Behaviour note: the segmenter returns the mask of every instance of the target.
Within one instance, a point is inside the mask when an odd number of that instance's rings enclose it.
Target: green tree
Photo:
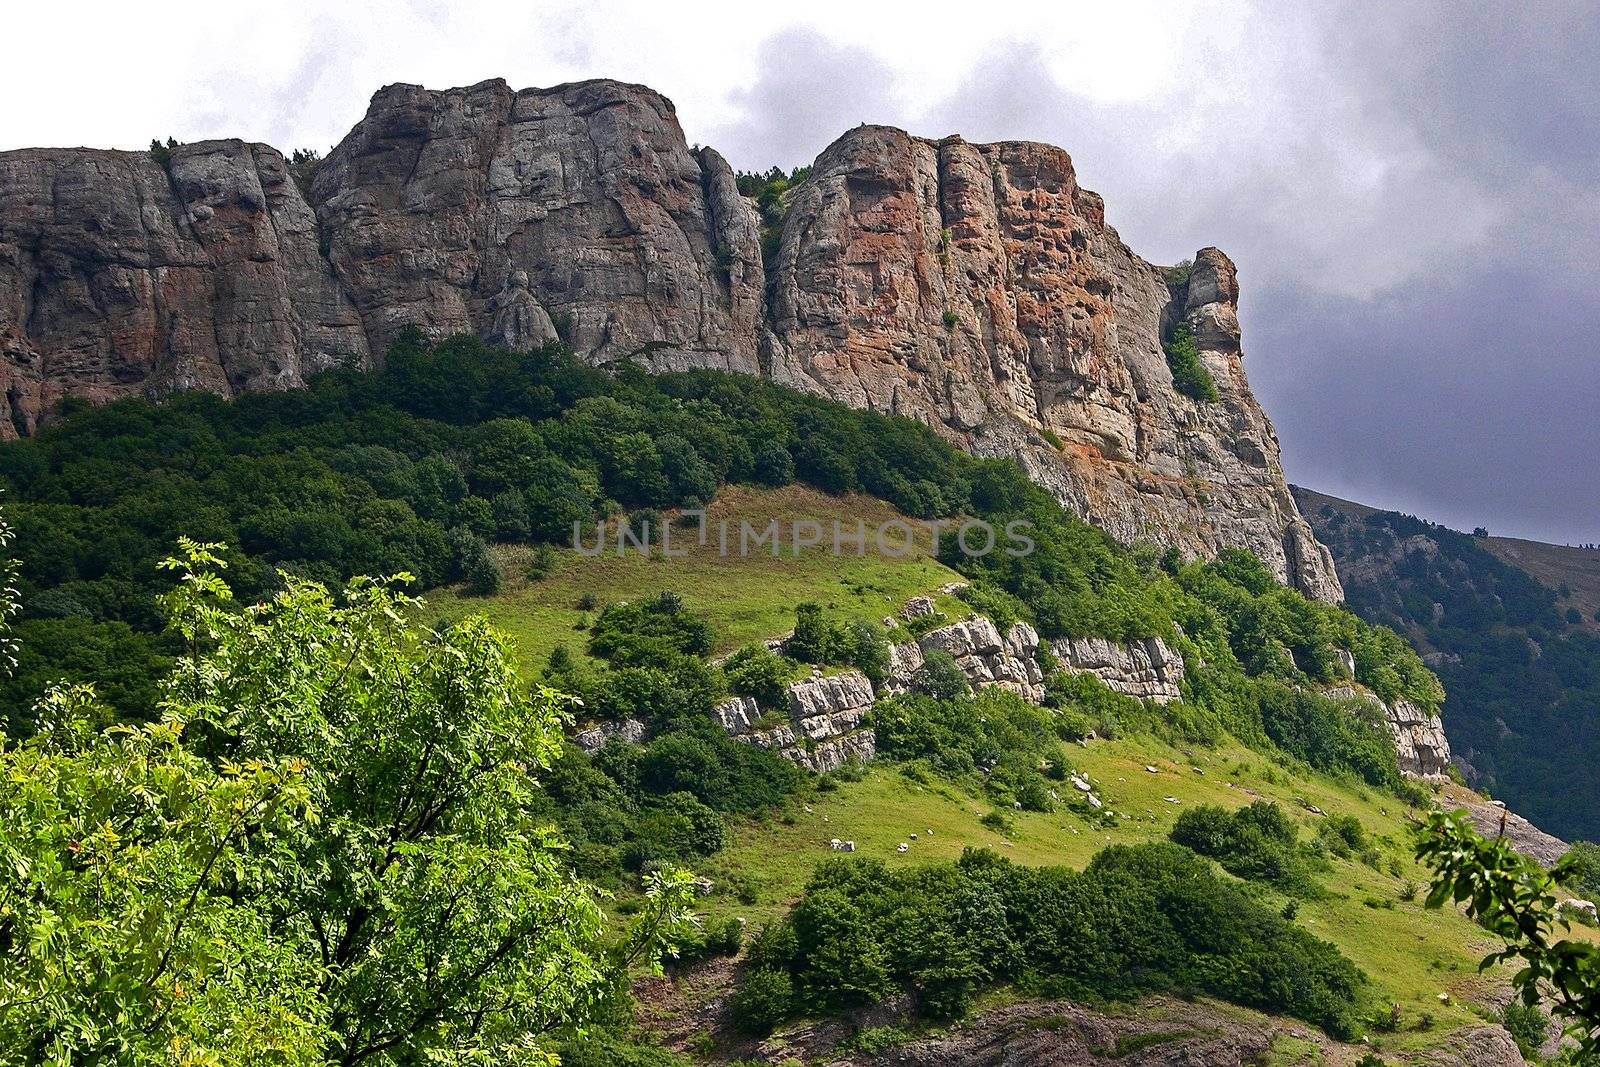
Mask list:
[[[1202,361],[1191,331],[1186,323],[1180,322],[1173,329],[1170,339],[1165,346],[1166,358],[1173,377],[1173,384],[1177,391],[1197,401],[1212,402],[1219,398],[1214,380]]]
[[[338,597],[316,583],[293,579],[268,603],[239,610],[221,576],[217,546],[184,542],[177,589],[163,598],[172,630],[187,650],[164,686],[158,723],[93,730],[95,696],[86,686],[56,688],[42,702],[39,733],[0,752],[8,802],[0,806],[0,1063],[477,1063],[533,1060],[542,1033],[587,1020],[625,989],[626,971],[680,931],[691,892],[684,872],[659,875],[649,886],[650,905],[626,936],[607,948],[597,893],[567,871],[556,834],[538,817],[536,778],[559,755],[566,697],[520,686],[507,640],[477,617],[435,633],[411,625],[420,605],[387,582],[356,578]]]
[[[1579,877],[1581,860],[1570,853],[1548,871],[1515,851],[1503,836],[1488,841],[1471,828],[1463,812],[1449,814],[1435,809],[1423,824],[1416,848],[1418,858],[1433,867],[1435,874],[1425,905],[1438,909],[1447,901],[1465,905],[1466,914],[1504,942],[1503,948],[1486,956],[1479,965],[1481,970],[1515,958],[1525,964],[1511,980],[1522,1004],[1530,1007],[1547,997],[1551,1014],[1564,1020],[1584,1062],[1600,1053],[1600,946],[1562,936],[1568,925],[1557,910],[1558,884]],[[1530,1022],[1523,1012],[1518,1023],[1525,1026]]]

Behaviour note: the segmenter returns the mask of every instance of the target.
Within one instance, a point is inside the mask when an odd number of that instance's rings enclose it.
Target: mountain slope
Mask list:
[[[670,101],[646,88],[604,80],[516,92],[499,80],[444,92],[397,84],[377,92],[363,121],[310,173],[267,146],[215,140],[149,153],[38,149],[0,154],[0,433],[31,433],[64,396],[98,400],[200,388],[222,393],[293,387],[328,365],[372,366],[408,324],[436,337],[463,331],[518,349],[558,338],[590,364],[638,363],[653,370],[712,368],[759,373],[868,409],[918,418],[978,455],[1015,456],[1064,502],[1126,543],[1149,540],[1207,556],[1226,546],[1250,548],[1279,576],[1320,599],[1340,595],[1332,564],[1298,514],[1283,482],[1277,439],[1243,376],[1234,265],[1217,249],[1201,249],[1192,270],[1165,271],[1133,254],[1106,223],[1101,198],[1080,187],[1066,152],[1026,141],[979,146],[864,125],[840,137],[789,197],[774,262],[763,263],[761,219],[718,153],[687,146]],[[1188,374],[1210,381],[1216,399],[1196,399],[1178,388],[1163,349],[1183,327]]]
[[[1600,634],[1588,609],[1593,569],[1600,563],[1600,551],[1470,536],[1401,514],[1381,511],[1296,488],[1298,502],[1339,565],[1349,608],[1370,621],[1388,624],[1406,634],[1446,685],[1443,721],[1457,763],[1467,776],[1545,828],[1567,839],[1600,837],[1600,786],[1589,771],[1600,754]]]

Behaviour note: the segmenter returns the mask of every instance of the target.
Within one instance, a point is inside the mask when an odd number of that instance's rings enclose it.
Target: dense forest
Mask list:
[[[297,392],[248,394],[230,402],[196,391],[158,405],[138,400],[76,409],[40,436],[0,446],[0,472],[22,566],[22,663],[2,693],[10,729],[26,731],[29,704],[49,679],[91,678],[114,706],[135,711],[153,708],[156,682],[174,652],[155,605],[165,584],[155,565],[182,536],[228,545],[229,579],[241,599],[256,600],[293,574],[336,585],[352,575],[409,572],[422,590],[458,580],[490,593],[499,582],[484,547],[490,540],[569,544],[575,525],[621,511],[647,514],[706,501],[728,481],[778,486],[799,480],[829,492],[865,490],[913,517],[1027,517],[1038,530],[1038,550],[1026,558],[964,556],[949,542],[950,563],[972,574],[981,608],[997,616],[1027,617],[1046,635],[1150,636],[1183,630],[1193,642],[1233,643],[1249,673],[1298,681],[1336,678],[1335,643],[1355,652],[1360,677],[1380,693],[1438,702],[1437,683],[1393,635],[1277,587],[1259,566],[1236,552],[1212,568],[1185,567],[1171,554],[1127,550],[1065,513],[1010,461],[971,459],[914,422],[867,413],[752,379],[709,371],[652,377],[625,367],[613,376],[577,363],[556,346],[529,354],[500,351],[465,336],[430,345],[414,332],[399,340],[381,373],[329,372]]]
[[[1562,602],[1561,594],[1493,554],[1476,537],[1399,513],[1345,509],[1329,498],[1303,497],[1306,512],[1320,539],[1333,551],[1347,592],[1347,607],[1369,621],[1409,634],[1442,680],[1448,693],[1443,716],[1454,756],[1469,767],[1473,781],[1546,829],[1566,838],[1600,838],[1600,785],[1589,771],[1600,748],[1600,637]]]

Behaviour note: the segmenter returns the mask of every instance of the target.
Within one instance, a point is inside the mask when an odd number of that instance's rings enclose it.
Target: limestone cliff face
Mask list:
[[[1330,559],[1299,515],[1284,483],[1275,433],[1250,391],[1242,368],[1234,265],[1218,249],[1201,249],[1186,283],[1170,285],[1164,271],[1133,254],[1106,223],[1100,197],[1078,186],[1070,158],[1060,149],[1033,143],[972,145],[953,137],[935,143],[886,127],[864,126],[850,132],[821,154],[812,176],[793,196],[771,289],[772,374],[860,406],[920,418],[978,454],[1015,456],[1058,497],[1124,541],[1149,539],[1202,555],[1230,545],[1250,548],[1280,574],[1315,596],[1336,600],[1341,592]],[[1197,402],[1176,392],[1162,347],[1162,333],[1180,318],[1188,322],[1221,397],[1214,403]]]
[[[302,193],[275,149],[229,140],[178,147],[165,166],[147,154],[76,149],[0,153],[0,436],[31,432],[65,395],[97,400],[199,387],[223,393],[298,386],[308,373],[337,364],[370,365],[409,323],[437,335],[466,330],[514,347],[558,338],[597,365],[631,359],[655,370],[710,367],[762,374],[863,407],[919,418],[974,453],[1014,457],[1068,505],[1124,541],[1150,539],[1196,555],[1242,545],[1312,596],[1341,595],[1331,562],[1296,510],[1283,481],[1276,439],[1241,370],[1234,266],[1216,249],[1202,250],[1184,284],[1131,253],[1106,223],[1100,197],[1079,187],[1066,152],[1042,144],[927,141],[887,127],[858,127],[827,149],[792,198],[775,263],[763,266],[757,215],[716,151],[688,147],[670,102],[647,88],[603,80],[521,92],[495,80],[460,90],[387,86]],[[1175,392],[1159,341],[1177,319],[1189,322],[1221,398],[1199,404]]]
[[[732,170],[715,151],[690,152],[670,102],[647,88],[603,80],[517,93],[498,80],[440,93],[408,85],[392,85],[375,95],[367,115],[331,154],[316,174],[313,191],[334,268],[360,312],[375,349],[382,351],[402,326],[415,323],[431,333],[478,332],[505,344],[522,347],[559,336],[585,358],[602,364],[629,357],[656,369],[711,366],[755,373],[763,276],[754,210],[737,193]]]
[[[0,433],[29,433],[60,398],[71,395],[96,401],[198,387],[222,393],[297,386],[310,373],[348,361],[362,366],[370,360],[370,347],[354,308],[320,253],[317,221],[275,149],[236,141],[214,141],[178,147],[165,167],[146,153],[82,150],[25,150],[0,155]]]

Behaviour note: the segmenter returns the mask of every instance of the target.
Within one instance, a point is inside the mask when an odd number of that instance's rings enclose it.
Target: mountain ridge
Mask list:
[[[1590,606],[1596,593],[1590,569],[1600,552],[1514,539],[1471,535],[1396,512],[1373,508],[1294,487],[1305,515],[1334,554],[1348,596],[1345,606],[1369,622],[1386,624],[1403,633],[1446,686],[1442,717],[1455,763],[1471,784],[1492,792],[1544,828],[1568,840],[1600,838],[1599,796],[1587,771],[1600,747],[1600,630]]]
[[[1101,198],[1080,187],[1066,152],[1028,141],[978,145],[862,125],[824,150],[810,178],[792,191],[775,261],[762,261],[760,220],[718,152],[687,146],[670,100],[646,88],[603,79],[519,92],[497,79],[446,91],[399,83],[378,90],[366,115],[317,168],[306,195],[275,148],[225,140],[175,146],[160,153],[28,148],[0,156],[0,435],[31,433],[65,397],[98,401],[200,388],[224,394],[293,387],[332,365],[373,366],[405,325],[436,336],[466,331],[515,349],[559,338],[588,363],[636,362],[653,371],[710,367],[761,375],[874,410],[914,416],[970,452],[1017,458],[1064,502],[1125,542],[1151,540],[1193,556],[1244,546],[1290,583],[1325,600],[1341,596],[1332,563],[1297,512],[1282,475],[1277,438],[1242,372],[1235,266],[1217,249],[1201,249],[1186,276],[1143,261],[1106,225]],[[1179,323],[1192,333],[1196,358],[1220,392],[1213,403],[1180,394],[1162,347]]]

